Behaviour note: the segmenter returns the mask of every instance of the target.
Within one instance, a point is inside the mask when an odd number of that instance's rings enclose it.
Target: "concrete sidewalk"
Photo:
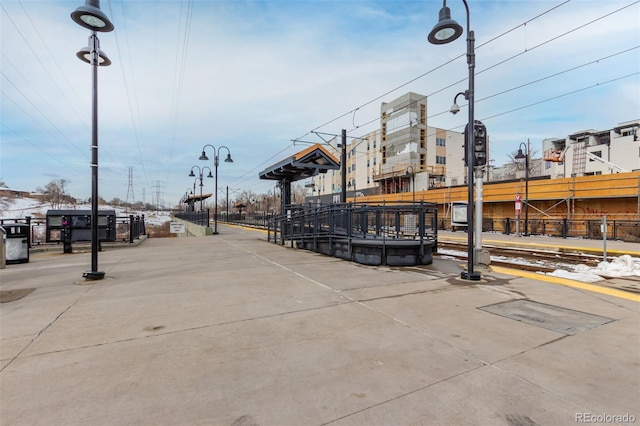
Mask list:
[[[90,263],[90,254],[36,253],[28,264],[12,265],[0,272],[0,288],[3,292],[31,288],[36,290],[19,300],[0,305],[0,423],[4,425],[42,424],[99,425],[324,425],[569,425],[601,419],[610,424],[640,423],[640,304],[628,299],[495,272],[486,274],[483,282],[471,285],[459,280],[460,265],[438,258],[431,267],[390,268],[364,266],[309,252],[268,244],[262,232],[220,225],[220,235],[197,238],[149,239],[136,248],[100,252],[100,267],[108,278],[95,284],[77,285]]]

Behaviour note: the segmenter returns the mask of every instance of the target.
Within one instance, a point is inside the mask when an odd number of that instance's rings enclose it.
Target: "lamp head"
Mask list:
[[[450,109],[450,113],[454,114],[454,115],[458,113],[460,111],[460,107],[454,102]]]
[[[200,155],[199,160],[208,160],[208,156],[207,158],[205,151],[203,149],[201,156]]]
[[[229,152],[225,160],[224,161],[228,163],[233,163],[233,158],[232,160],[231,156]]]
[[[81,60],[87,63],[91,64],[91,50],[89,47],[85,47],[76,53],[76,56]],[[106,54],[100,49],[98,49],[98,66],[108,66],[112,64],[112,63]]]
[[[207,178],[213,178],[213,176],[210,170],[207,176]]]
[[[519,148],[517,153],[514,158],[514,159],[521,160],[526,159],[526,157],[521,148]]]
[[[189,173],[188,177],[195,177],[195,175],[193,171],[193,169],[191,169],[190,174]]]
[[[450,9],[446,6],[444,6],[440,9],[439,16],[439,20],[428,35],[428,41],[433,44],[445,44],[456,40],[462,33],[462,28],[456,21],[451,19]]]
[[[95,31],[104,32],[109,32],[113,30],[114,26],[104,12],[101,11],[99,0],[86,0],[85,5],[77,8],[71,15],[72,20],[82,27]]]

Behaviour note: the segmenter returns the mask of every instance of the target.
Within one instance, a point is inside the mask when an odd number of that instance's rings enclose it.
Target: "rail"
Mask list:
[[[132,243],[141,237],[146,234],[145,215],[129,215],[127,216],[116,216],[116,241]],[[35,217],[27,216],[22,218],[6,218],[0,219],[0,225],[5,224],[28,224],[30,229],[29,249],[35,245],[42,245],[46,244],[46,217]]]
[[[558,219],[529,219],[526,227],[528,235],[541,235],[565,238],[603,239],[602,220],[597,219],[572,220],[564,218]],[[640,220],[607,220],[607,239],[629,242],[640,242]],[[517,233],[517,221],[513,218],[508,217],[504,218],[483,218],[483,232],[498,232],[508,235]],[[439,219],[438,228],[442,230],[456,230],[452,227],[449,219]],[[525,233],[525,221],[521,218],[519,222],[519,233]]]
[[[267,227],[267,240],[284,245],[286,240],[292,244],[317,246],[320,241],[345,240],[351,245],[354,240],[363,240],[376,241],[383,247],[401,240],[418,241],[421,248],[424,244],[429,244],[433,252],[437,251],[438,233],[437,227],[438,213],[436,203],[404,203],[400,202],[392,204],[372,204],[346,203],[315,206],[311,205],[289,206],[286,214],[269,219]]]
[[[204,226],[208,227],[210,219],[209,209],[193,212],[176,213],[173,215],[177,218],[193,223],[197,225]]]

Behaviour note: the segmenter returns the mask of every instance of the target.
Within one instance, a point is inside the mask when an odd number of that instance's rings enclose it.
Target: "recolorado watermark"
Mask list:
[[[635,415],[629,414],[619,414],[615,415],[609,414],[578,413],[577,413],[575,415],[575,423],[596,424],[627,424],[636,423],[637,419]]]

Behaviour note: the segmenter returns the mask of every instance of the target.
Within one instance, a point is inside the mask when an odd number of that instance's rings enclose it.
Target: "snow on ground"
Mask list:
[[[570,279],[587,283],[591,283],[604,280],[607,277],[619,277],[640,276],[640,258],[635,258],[628,255],[623,255],[619,257],[612,257],[606,262],[600,262],[597,267],[590,267],[586,265],[575,265],[562,262],[562,258],[560,254],[558,262],[550,263],[548,261],[532,260],[520,258],[510,258],[503,256],[490,256],[491,260],[508,262],[516,265],[537,266],[547,268],[556,268],[553,272],[545,273],[547,275]],[[455,259],[455,256],[466,256],[466,252],[444,249],[439,249],[438,253],[442,258]]]
[[[45,217],[47,211],[52,209],[50,204],[43,203],[39,200],[31,198],[8,198],[2,197],[0,200],[0,219],[22,219],[27,216],[36,217]],[[116,216],[140,215],[144,214],[145,218],[145,223],[149,225],[161,225],[171,220],[169,211],[142,211],[127,209],[106,205],[100,205],[98,210],[116,210]],[[91,210],[91,204],[79,204],[75,206],[71,205],[62,205],[59,209],[80,210]]]

